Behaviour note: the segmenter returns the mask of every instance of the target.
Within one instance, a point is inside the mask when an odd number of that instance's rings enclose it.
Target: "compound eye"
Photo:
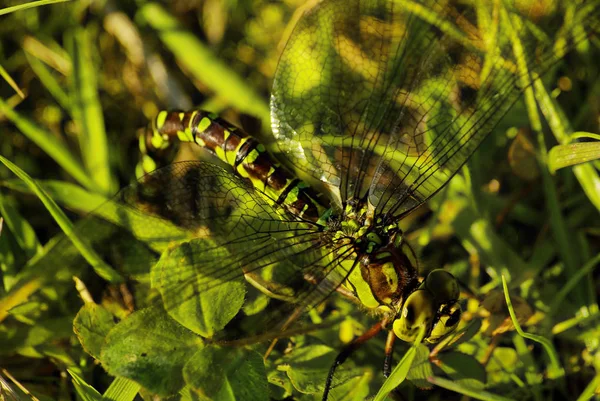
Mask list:
[[[460,292],[459,289],[458,282],[452,274],[442,269],[435,269],[428,274],[425,280],[424,285],[433,295],[439,304],[447,304],[456,301],[459,297]]]
[[[419,289],[410,294],[403,306],[400,317],[393,322],[393,330],[397,337],[406,342],[414,342],[417,338],[421,330],[425,330],[425,336],[429,332],[433,320],[435,316],[435,302],[431,293],[424,289]]]
[[[459,303],[455,303],[445,308],[440,312],[439,320],[434,324],[430,334],[426,341],[430,343],[437,343],[445,336],[453,332],[457,327],[460,321],[462,312]]]

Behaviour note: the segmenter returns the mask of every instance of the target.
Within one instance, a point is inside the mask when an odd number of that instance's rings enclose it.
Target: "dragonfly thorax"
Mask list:
[[[364,213],[358,213],[354,214],[346,213],[340,221],[334,225],[336,231],[333,236],[334,249],[340,249],[339,254],[351,254],[351,257],[346,257],[342,263],[345,270],[349,272],[345,285],[353,292],[363,305],[370,309],[378,309],[390,313],[397,313],[404,295],[413,291],[419,284],[414,252],[403,239],[403,234],[397,224],[384,224],[383,219],[375,222]]]
[[[408,342],[414,342],[420,334],[428,342],[435,343],[447,334],[454,331],[460,320],[461,309],[457,301],[459,297],[458,283],[453,275],[441,269],[432,270],[424,279],[419,279],[417,261],[414,251],[404,239],[403,233],[396,223],[387,222],[383,219],[377,219],[374,223],[364,208],[358,213],[345,213],[342,219],[329,227],[335,231],[333,236],[334,248],[346,252],[351,248],[353,257],[345,257],[341,264],[348,273],[344,286],[351,290],[358,299],[365,307],[383,312],[389,316],[393,322],[393,330],[397,337]]]

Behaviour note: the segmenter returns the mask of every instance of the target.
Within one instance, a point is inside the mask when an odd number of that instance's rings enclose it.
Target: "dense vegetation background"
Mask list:
[[[54,200],[65,207],[72,221],[96,208],[107,197],[136,180],[139,135],[160,109],[209,109],[269,142],[268,98],[272,78],[283,43],[306,4],[301,0],[279,2],[222,0],[156,2],[142,1],[78,1],[22,9],[0,16],[0,154],[41,183]],[[462,279],[472,293],[466,293],[466,320],[473,323],[461,344],[436,349],[433,355],[420,348],[419,366],[400,389],[405,399],[466,399],[472,388],[483,399],[591,399],[600,389],[600,320],[598,310],[600,230],[600,182],[597,161],[551,174],[539,134],[533,131],[525,104],[518,104],[462,172],[429,206],[412,215],[405,225],[424,265],[446,267]],[[61,264],[58,258],[52,266],[36,263],[51,250],[61,232],[55,219],[21,179],[0,163],[0,216],[4,219],[0,241],[0,376],[23,398],[26,390],[40,399],[69,399],[76,385],[79,397],[98,397],[85,383],[103,393],[113,379],[85,352],[73,331],[73,320],[84,303],[96,302],[120,318],[127,313],[127,287],[108,283],[84,263],[73,266]],[[598,132],[600,109],[597,41],[579,50],[553,72],[547,82],[556,109],[544,116],[555,124],[543,127],[548,148],[572,141],[572,131]],[[372,323],[368,316],[353,313],[340,325],[289,343],[291,354],[279,349],[278,359],[268,365],[273,396],[318,399],[328,367],[340,346]],[[338,399],[362,399],[382,385],[383,335],[359,350],[345,374],[351,390]],[[546,346],[516,334],[507,315],[500,274],[507,276],[515,310],[524,330],[551,340]],[[125,381],[127,390],[108,394],[123,401],[136,395],[139,388]],[[176,159],[207,157],[191,148],[183,148]],[[445,375],[455,383],[425,381],[427,377]],[[399,361],[407,347],[398,345],[394,360]],[[315,338],[328,347],[315,349]],[[10,0],[3,8],[20,3]],[[349,309],[336,303],[332,308]]]

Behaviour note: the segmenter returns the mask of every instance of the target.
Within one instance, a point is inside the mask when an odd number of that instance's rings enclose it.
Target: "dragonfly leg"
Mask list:
[[[385,356],[383,370],[383,374],[385,378],[389,377],[391,373],[391,367],[393,363],[393,350],[395,342],[397,337],[392,330],[390,330],[387,337],[385,347]],[[395,401],[404,401],[405,399],[396,387],[388,396]]]
[[[385,356],[383,370],[383,374],[385,378],[388,378],[391,372],[391,368],[393,361],[393,350],[396,336],[392,330],[390,330],[387,337],[385,347]]]
[[[326,401],[331,388],[334,374],[337,367],[343,363],[356,349],[379,333],[382,329],[385,323],[383,322],[378,322],[368,330],[349,344],[338,354],[329,371],[326,381],[322,401]]]

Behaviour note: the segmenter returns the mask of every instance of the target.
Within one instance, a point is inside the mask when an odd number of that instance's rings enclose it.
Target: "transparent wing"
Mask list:
[[[425,201],[444,185],[465,162],[516,101],[524,88],[524,74],[534,72],[540,75],[557,63],[567,49],[599,32],[600,4],[597,0],[579,3],[569,1],[537,2],[518,0],[499,2],[474,2],[430,0],[334,0],[321,3],[305,14],[295,28],[281,57],[275,78],[271,99],[273,131],[281,148],[296,167],[340,190],[341,200],[368,198],[379,212],[397,216],[408,212]],[[562,47],[552,48],[557,31],[560,35]]]
[[[126,274],[141,274],[154,265],[151,273],[152,285],[160,292],[162,303],[173,318],[186,327],[208,337],[223,327],[239,311],[231,309],[232,303],[243,303],[246,290],[238,285],[246,278],[262,291],[282,301],[278,307],[272,308],[260,320],[266,324],[247,328],[240,336],[254,335],[270,330],[277,330],[292,310],[302,311],[321,302],[337,288],[349,272],[341,266],[341,261],[354,256],[351,248],[344,246],[334,249],[317,226],[294,220],[280,207],[269,203],[245,181],[215,165],[204,162],[184,162],[172,164],[146,175],[139,182],[124,189],[111,201],[98,208],[78,229],[78,234],[108,252],[111,257],[110,264],[127,267]],[[232,311],[233,315],[222,317],[222,327],[206,327],[207,310],[220,313],[213,305],[205,305],[212,302],[223,306],[223,316]],[[57,258],[64,264],[69,254],[62,251]]]

